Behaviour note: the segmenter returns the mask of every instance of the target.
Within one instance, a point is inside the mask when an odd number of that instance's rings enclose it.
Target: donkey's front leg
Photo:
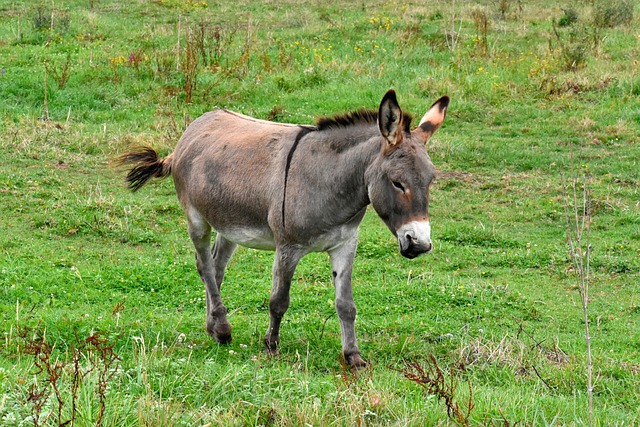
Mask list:
[[[360,356],[360,352],[357,343],[355,331],[356,308],[353,297],[352,288],[352,273],[353,265],[357,244],[357,233],[354,237],[340,246],[330,251],[334,284],[336,293],[335,304],[336,309],[340,322],[343,355],[345,360],[351,367],[356,368],[363,367],[367,364]]]
[[[279,332],[281,321],[290,304],[290,286],[297,264],[305,253],[299,249],[291,246],[285,246],[276,248],[273,270],[273,280],[269,306],[270,310],[270,324],[264,339],[265,345],[265,353],[276,356],[279,352],[278,348],[279,344]]]

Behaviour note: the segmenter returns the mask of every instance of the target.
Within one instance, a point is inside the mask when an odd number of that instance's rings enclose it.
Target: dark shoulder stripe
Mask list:
[[[309,133],[315,130],[315,128],[307,126],[301,126],[300,130],[296,136],[296,138],[287,156],[285,168],[285,172],[283,189],[282,214],[282,220],[283,230],[285,227],[285,210],[287,190],[287,185],[289,172],[293,155],[301,139]]]

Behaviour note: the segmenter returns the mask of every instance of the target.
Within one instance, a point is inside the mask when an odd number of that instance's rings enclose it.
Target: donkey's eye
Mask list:
[[[396,181],[392,181],[392,185],[397,189],[404,193],[406,191],[404,186],[400,182]]]

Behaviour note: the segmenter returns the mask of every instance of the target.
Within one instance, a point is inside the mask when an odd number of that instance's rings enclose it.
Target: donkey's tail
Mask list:
[[[163,159],[158,158],[158,153],[152,148],[147,146],[145,147],[138,147],[129,152],[122,155],[117,159],[117,164],[122,165],[135,165],[128,173],[125,179],[130,190],[135,192],[141,188],[152,178],[163,178],[169,176],[171,172],[173,153]]]

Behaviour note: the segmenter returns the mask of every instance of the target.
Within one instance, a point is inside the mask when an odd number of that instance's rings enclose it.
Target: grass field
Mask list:
[[[640,426],[640,29],[637,4],[629,0],[560,1],[399,2],[152,0],[68,0],[41,2],[4,0],[0,2],[0,306],[3,340],[0,350],[0,426],[46,425],[191,426],[481,425],[492,426]],[[268,321],[272,253],[240,249],[230,264],[222,291],[234,330],[234,343],[221,347],[206,335],[204,290],[195,267],[194,254],[171,180],[159,181],[132,195],[123,184],[124,171],[113,167],[112,159],[132,145],[149,144],[168,154],[187,125],[205,111],[223,107],[263,119],[311,124],[315,117],[377,106],[384,93],[393,86],[404,109],[418,117],[442,94],[452,97],[446,121],[427,148],[440,174],[429,203],[435,252],[411,261],[401,257],[393,236],[371,210],[362,224],[354,274],[359,344],[371,367],[352,374],[339,363],[340,337],[328,256],[316,253],[302,260],[294,279],[291,306],[283,322],[281,356],[264,356],[262,340]],[[590,234],[588,315],[593,363],[593,417],[589,416],[585,329],[578,278],[567,239],[573,182],[578,186],[578,206],[587,183]]]

